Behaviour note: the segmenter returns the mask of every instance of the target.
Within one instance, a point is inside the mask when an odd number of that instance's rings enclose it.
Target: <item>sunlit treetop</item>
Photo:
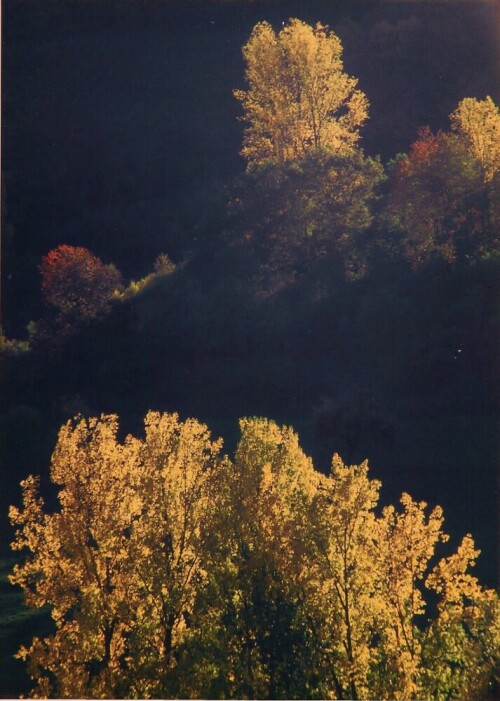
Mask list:
[[[452,129],[466,140],[474,156],[480,164],[485,182],[490,182],[500,169],[500,113],[498,107],[488,95],[483,101],[472,98],[464,98],[450,117]]]
[[[310,151],[321,150],[334,153],[354,147],[359,139],[359,129],[368,117],[368,100],[362,92],[356,89],[357,80],[343,72],[342,47],[339,37],[320,23],[313,27],[297,19],[292,19],[277,35],[267,21],[257,24],[243,50],[246,66],[247,90],[235,90],[234,95],[242,104],[244,111],[243,119],[246,123],[242,153],[251,167],[303,159]]]

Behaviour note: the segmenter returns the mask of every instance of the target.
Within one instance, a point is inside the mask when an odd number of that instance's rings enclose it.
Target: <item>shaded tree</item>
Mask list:
[[[318,151],[308,155],[299,162],[288,163],[282,169],[274,163],[245,175],[239,188],[235,190],[231,204],[232,238],[253,250],[259,260],[264,277],[276,277],[274,284],[279,286],[310,270],[313,263],[330,256],[333,266],[351,278],[361,276],[365,270],[369,246],[364,236],[373,221],[372,207],[378,198],[378,190],[384,176],[383,168],[378,159],[367,158],[359,151],[341,155],[331,155]]]
[[[390,166],[390,189],[385,214],[385,221],[389,229],[399,232],[401,249],[405,257],[416,267],[434,258],[441,258],[450,263],[477,257],[494,249],[496,236],[488,221],[489,200],[484,187],[479,164],[459,136],[442,132],[433,134],[428,127],[419,131],[418,139],[412,144],[409,155],[399,156]]]

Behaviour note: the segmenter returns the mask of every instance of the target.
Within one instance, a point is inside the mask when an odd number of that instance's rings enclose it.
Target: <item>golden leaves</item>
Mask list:
[[[252,694],[259,697],[276,694],[276,669],[291,658],[298,673],[316,679],[314,693],[333,698],[476,698],[483,692],[498,659],[500,632],[498,597],[467,572],[479,553],[469,535],[449,557],[436,559],[437,546],[447,541],[440,506],[428,512],[426,504],[403,494],[398,509],[390,505],[378,513],[380,482],[370,478],[367,462],[349,466],[334,454],[330,476],[320,475],[302,450],[294,430],[264,419],[243,419],[234,464],[221,455],[222,441],[212,441],[207,428],[192,418],[182,422],[176,414],[149,413],[145,420],[145,438],[129,437],[119,443],[117,416],[75,420],[62,427],[51,464],[52,479],[59,485],[60,511],[48,514],[38,494],[38,478],[30,477],[23,482],[23,508],[10,507],[11,520],[16,529],[14,549],[28,549],[31,555],[14,569],[10,580],[23,588],[29,606],[50,605],[56,633],[19,650],[37,684],[34,694],[80,697],[204,695],[218,679],[224,695]],[[429,620],[428,591],[437,597],[436,616]],[[302,681],[302,695],[311,682]]]
[[[39,665],[56,677],[59,689],[72,696],[98,695],[113,696],[126,675],[122,655],[128,650],[127,668],[133,670],[147,649],[151,665],[162,663],[176,643],[176,630],[183,627],[182,610],[192,604],[194,576],[202,574],[202,541],[214,504],[215,487],[212,483],[219,466],[220,442],[212,443],[206,428],[193,419],[182,424],[176,415],[162,415],[151,412],[146,418],[146,437],[143,442],[128,436],[123,443],[117,441],[118,421],[116,416],[103,416],[98,419],[78,419],[63,426],[52,458],[51,477],[59,486],[60,512],[49,515],[43,514],[43,503],[37,496],[38,479],[30,477],[23,484],[24,511],[11,508],[12,523],[17,527],[14,549],[28,548],[34,556],[14,570],[10,580],[24,588],[28,603],[35,606],[51,605],[57,633],[43,641],[35,641],[29,652],[33,669]],[[77,641],[83,659],[76,673],[78,663],[69,646],[69,640]],[[136,635],[143,630],[139,651],[129,648],[128,635]],[[45,675],[36,672],[40,688],[46,689]],[[85,665],[92,662],[97,672],[85,671]],[[68,688],[69,677],[75,679]]]
[[[488,95],[483,101],[472,98],[464,98],[450,117],[452,129],[464,138],[474,156],[480,164],[485,182],[491,182],[496,174],[500,169],[500,113],[498,107]]]
[[[250,167],[276,162],[282,165],[287,161],[302,159],[311,151],[322,150],[333,153],[354,147],[359,138],[359,129],[368,117],[368,100],[362,92],[356,89],[357,80],[346,75],[343,71],[341,42],[335,34],[320,24],[312,27],[297,19],[291,19],[278,35],[266,21],[256,25],[248,42],[242,50],[247,65],[246,76],[249,90],[235,90],[234,95],[242,104],[245,113],[243,118],[247,123],[242,154],[248,161]]]

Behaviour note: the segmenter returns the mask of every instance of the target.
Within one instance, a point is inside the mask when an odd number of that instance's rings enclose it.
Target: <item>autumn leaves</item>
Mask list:
[[[450,116],[452,132],[433,135],[428,128],[422,129],[408,156],[401,153],[384,169],[378,159],[366,158],[359,147],[360,129],[368,118],[368,98],[356,87],[358,82],[343,71],[341,42],[334,32],[318,23],[314,28],[297,19],[292,19],[277,34],[267,22],[257,23],[244,49],[247,89],[233,92],[243,107],[244,134],[241,155],[246,159],[249,188],[242,202],[251,202],[255,180],[262,191],[259,201],[271,199],[272,207],[261,219],[267,228],[268,249],[279,261],[292,257],[294,269],[300,269],[300,258],[306,262],[331,252],[342,261],[347,278],[360,277],[367,271],[367,260],[378,247],[405,259],[415,268],[439,258],[450,264],[475,260],[498,252],[500,144],[500,113],[492,99],[464,98]],[[374,204],[383,197],[385,206],[375,218]],[[367,241],[360,241],[359,233],[373,226]],[[275,240],[283,244],[277,256]],[[276,187],[277,183],[285,193],[285,199]]]
[[[216,513],[216,484],[223,483],[218,455],[220,444],[211,442],[206,428],[195,421],[179,422],[176,416],[151,413],[146,417],[144,442],[129,436],[122,445],[117,440],[118,423],[116,417],[83,420],[62,427],[52,460],[51,478],[59,487],[60,512],[45,515],[42,504],[35,496],[35,482],[31,477],[24,482],[24,511],[11,510],[12,522],[19,527],[14,549],[28,545],[34,557],[13,573],[12,581],[22,586],[31,605],[51,604],[57,632],[45,641],[35,640],[30,650],[20,652],[30,658],[30,670],[38,684],[38,693],[49,694],[55,690],[48,680],[56,679],[57,694],[65,697],[130,695],[148,697],[160,693],[175,663],[172,654],[178,649],[185,624],[184,614],[192,610],[197,589],[205,579],[204,542]]]
[[[241,102],[245,112],[244,119],[248,125],[245,131],[242,154],[248,161],[250,168],[272,162],[282,165],[286,162],[300,160],[312,152],[320,150],[335,153],[353,146],[359,138],[359,128],[368,117],[368,102],[366,96],[356,88],[357,80],[343,73],[342,46],[338,37],[320,24],[312,27],[297,19],[292,19],[277,36],[267,22],[258,23],[243,51],[247,66],[246,75],[248,91],[235,90],[235,97]]]
[[[180,421],[177,415],[150,412],[145,419],[145,437],[119,440],[116,416],[77,420],[62,427],[52,460],[51,478],[59,487],[59,510],[49,514],[39,498],[37,478],[25,479],[23,509],[11,508],[11,519],[17,530],[13,548],[30,552],[28,559],[16,567],[10,580],[24,589],[29,606],[51,606],[54,634],[20,650],[36,683],[34,694],[68,697],[369,698],[478,698],[490,682],[499,642],[498,599],[493,591],[485,590],[467,570],[478,554],[469,535],[453,555],[436,560],[436,547],[448,537],[442,533],[443,514],[438,506],[429,514],[425,505],[403,495],[399,508],[378,509],[380,482],[370,479],[367,464],[348,467],[335,455],[329,476],[318,473],[301,449],[294,431],[261,418],[240,421],[241,437],[233,460],[222,454],[221,442],[212,440],[206,427],[195,420]]]
[[[38,495],[38,478],[28,477],[23,483],[23,506],[9,512],[16,531],[13,548],[29,554],[14,570],[10,580],[24,590],[28,606],[51,608],[54,633],[19,650],[36,685],[32,695],[70,697],[298,698],[477,699],[487,691],[497,667],[500,638],[498,599],[468,572],[478,554],[468,534],[453,554],[442,557],[438,550],[447,540],[440,507],[431,510],[404,493],[399,505],[379,509],[379,482],[369,477],[367,464],[347,466],[335,455],[328,477],[315,470],[292,430],[263,419],[244,419],[234,459],[227,457],[204,425],[193,419],[182,422],[176,414],[148,413],[143,437],[119,440],[118,418],[78,419],[62,427],[52,460],[51,478],[59,488],[59,509],[49,513]],[[354,278],[366,268],[358,241],[373,222],[371,204],[385,175],[380,161],[365,158],[357,147],[359,130],[367,117],[368,101],[342,69],[340,40],[325,28],[294,20],[277,35],[267,23],[258,24],[245,48],[248,90],[235,93],[243,105],[247,125],[242,152],[249,164],[245,206],[239,212],[245,237],[271,248],[270,263],[281,268],[289,255],[294,276],[298,267],[332,252]],[[447,260],[489,253],[495,215],[494,185],[498,180],[498,111],[492,102],[466,99],[452,115],[452,135],[421,133],[411,152],[392,163],[384,224],[398,235],[407,259],[417,265],[437,254]],[[42,270],[44,298],[67,321],[97,318],[121,286],[119,274],[84,249],[61,246],[44,257]],[[173,265],[163,256],[155,273],[169,274]]]

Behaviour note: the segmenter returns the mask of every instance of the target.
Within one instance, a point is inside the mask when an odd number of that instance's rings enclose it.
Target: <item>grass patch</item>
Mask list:
[[[16,562],[16,557],[0,559],[0,667],[1,671],[0,698],[15,698],[22,694],[28,694],[32,684],[26,671],[26,664],[22,661],[13,658],[22,643],[27,645],[35,635],[45,635],[49,633],[51,626],[50,612],[48,608],[32,610],[25,606],[21,590],[9,583],[8,576]]]

